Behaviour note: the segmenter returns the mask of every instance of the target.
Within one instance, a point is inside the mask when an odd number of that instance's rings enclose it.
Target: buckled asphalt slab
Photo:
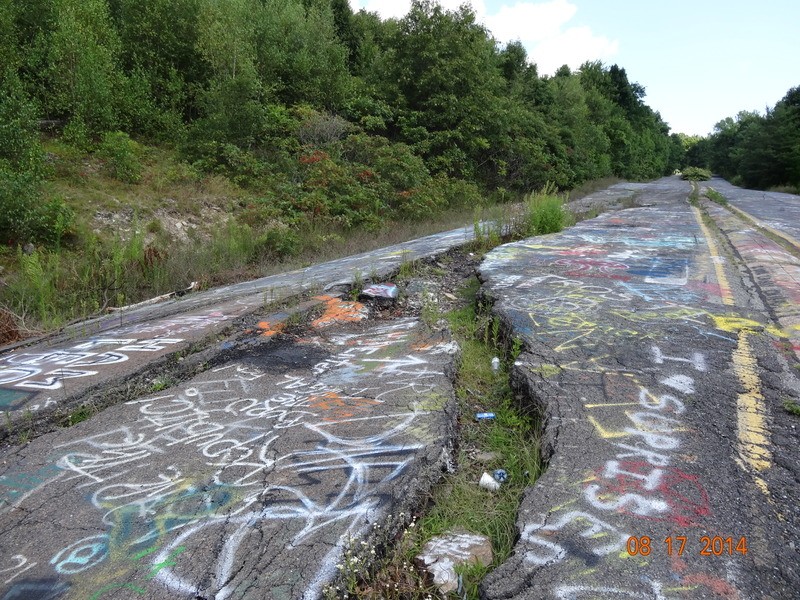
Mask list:
[[[523,339],[525,348],[511,374],[521,403],[536,406],[544,420],[544,456],[550,460],[547,471],[525,494],[518,517],[520,536],[512,557],[485,580],[482,598],[561,599],[795,598],[800,585],[796,544],[800,527],[800,511],[797,504],[798,429],[787,426],[781,399],[792,373],[776,346],[785,334],[772,321],[726,241],[705,224],[699,210],[687,202],[690,186],[674,177],[641,187],[637,201],[651,206],[609,213],[559,233],[501,246],[488,254],[479,270],[484,292],[511,335]]]
[[[706,202],[703,207],[719,228],[723,231],[737,253],[746,264],[767,306],[787,336],[793,351],[800,359],[800,258],[790,253],[779,244],[763,235],[753,227],[722,207]],[[800,198],[797,198],[796,206],[800,209]],[[800,242],[795,249],[800,255]],[[764,225],[759,221],[755,221],[757,226]],[[772,227],[768,226],[771,230],[778,231]],[[791,239],[784,237],[787,242]]]
[[[18,344],[0,355],[0,440],[25,428],[46,428],[55,419],[63,418],[89,398],[101,405],[108,404],[102,399],[107,390],[126,385],[142,372],[163,367],[168,359],[183,355],[195,347],[209,347],[212,356],[217,335],[234,334],[244,318],[262,311],[264,306],[325,289],[338,284],[351,284],[357,272],[363,277],[383,278],[398,270],[402,264],[418,259],[438,256],[473,239],[473,230],[462,228],[281,274],[192,294],[160,304],[136,308],[68,327],[61,333],[28,345]]]
[[[342,307],[329,309],[300,340],[281,335],[265,336],[269,328],[256,329],[233,350],[229,360],[177,386],[111,407],[74,427],[47,434],[2,456],[0,471],[0,597],[64,599],[264,599],[317,598],[337,574],[336,565],[348,544],[370,539],[376,528],[399,523],[420,501],[450,464],[455,418],[452,378],[457,348],[444,332],[433,332],[413,318],[356,322],[357,307],[350,306],[341,325]]]
[[[719,178],[714,178],[705,184],[722,194],[734,210],[740,212],[747,218],[800,250],[800,196],[785,193],[743,189],[733,185],[726,181]]]

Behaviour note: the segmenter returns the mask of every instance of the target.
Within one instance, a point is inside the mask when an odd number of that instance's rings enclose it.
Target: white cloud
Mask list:
[[[603,36],[595,36],[589,27],[582,26],[567,29],[528,48],[529,55],[532,61],[536,63],[540,74],[551,74],[565,63],[574,70],[586,61],[599,60],[606,62],[613,58],[618,52],[618,42],[610,40]]]
[[[560,30],[562,26],[572,19],[577,11],[577,7],[566,0],[553,0],[545,3],[519,2],[513,5],[503,5],[498,12],[485,18],[485,23],[497,39],[505,43],[517,39],[526,44],[535,43],[547,39]]]
[[[528,53],[530,60],[536,63],[540,75],[552,73],[564,63],[575,69],[588,60],[609,61],[618,53],[619,43],[601,35],[597,35],[587,26],[567,27],[578,11],[577,6],[568,0],[551,0],[544,2],[519,1],[501,5],[497,11],[487,14],[485,0],[473,0],[471,3],[480,21],[484,23],[495,38],[504,44],[516,40],[521,41]],[[351,5],[355,11],[363,8],[377,12],[384,18],[399,18],[406,15],[411,5],[411,0],[351,0]],[[456,10],[466,0],[439,0],[444,9]]]

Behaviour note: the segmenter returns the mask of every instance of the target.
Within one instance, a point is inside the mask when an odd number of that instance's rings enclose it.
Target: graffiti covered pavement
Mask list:
[[[443,332],[432,332],[413,318],[400,318],[371,324],[355,323],[343,326],[322,320],[301,340],[271,339],[258,334],[229,361],[179,385],[109,408],[80,425],[43,436],[3,457],[0,473],[0,597],[7,599],[195,598],[278,599],[317,598],[336,573],[336,565],[350,541],[366,539],[391,514],[408,513],[449,465],[454,423],[452,365],[457,348]],[[357,321],[357,312],[350,311],[347,321]]]
[[[690,184],[672,177],[639,187],[638,208],[605,214],[560,233],[501,246],[488,254],[479,270],[485,292],[494,302],[493,310],[526,345],[511,374],[519,394],[537,404],[544,420],[544,451],[550,466],[537,484],[527,490],[517,520],[520,536],[513,556],[484,582],[483,595],[487,600],[556,598],[563,600],[716,598],[730,600],[797,598],[800,593],[798,478],[798,418],[782,407],[787,398],[797,399],[796,341],[799,288],[797,261],[774,250],[753,256],[753,249],[772,248],[754,228],[711,204],[689,205]]]

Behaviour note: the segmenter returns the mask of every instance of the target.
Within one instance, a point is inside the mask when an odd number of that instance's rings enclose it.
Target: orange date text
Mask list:
[[[657,548],[650,536],[632,536],[627,539],[626,549],[629,556],[648,556],[652,553],[662,550],[669,556],[681,556],[689,552],[695,552],[700,556],[716,556],[740,554],[747,555],[747,537],[740,537],[704,536],[700,537],[697,543],[687,544],[688,536],[669,536],[663,540],[663,547]]]

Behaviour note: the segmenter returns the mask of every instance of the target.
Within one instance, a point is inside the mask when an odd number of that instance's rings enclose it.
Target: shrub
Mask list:
[[[256,157],[252,151],[242,149],[233,144],[212,141],[199,143],[191,151],[187,148],[185,152],[190,159],[194,160],[191,167],[204,172],[224,175],[239,186],[247,186],[254,185],[267,175],[268,171],[267,165]]]
[[[0,243],[42,242],[51,245],[59,245],[64,235],[72,228],[75,213],[59,198],[55,198],[43,204],[41,193],[41,183],[37,176],[27,173],[16,173],[3,169],[0,164]]]
[[[702,181],[709,180],[712,176],[711,172],[705,169],[697,167],[687,167],[682,170],[681,178],[684,180],[698,181]]]
[[[118,131],[104,134],[102,142],[97,151],[97,155],[105,161],[105,166],[109,175],[123,182],[133,184],[138,183],[141,178],[142,167],[140,156],[142,151],[140,145],[134,141],[124,132]]]
[[[300,236],[294,231],[290,230],[286,225],[281,226],[276,226],[266,231],[259,236],[256,242],[256,251],[259,256],[266,258],[281,258],[293,256],[299,253],[302,248],[302,242]]]
[[[525,211],[522,223],[521,229],[518,233],[524,236],[539,235],[558,232],[571,223],[571,215],[563,208],[563,199],[557,195],[554,184],[548,183],[542,190],[528,195],[525,201]]]

